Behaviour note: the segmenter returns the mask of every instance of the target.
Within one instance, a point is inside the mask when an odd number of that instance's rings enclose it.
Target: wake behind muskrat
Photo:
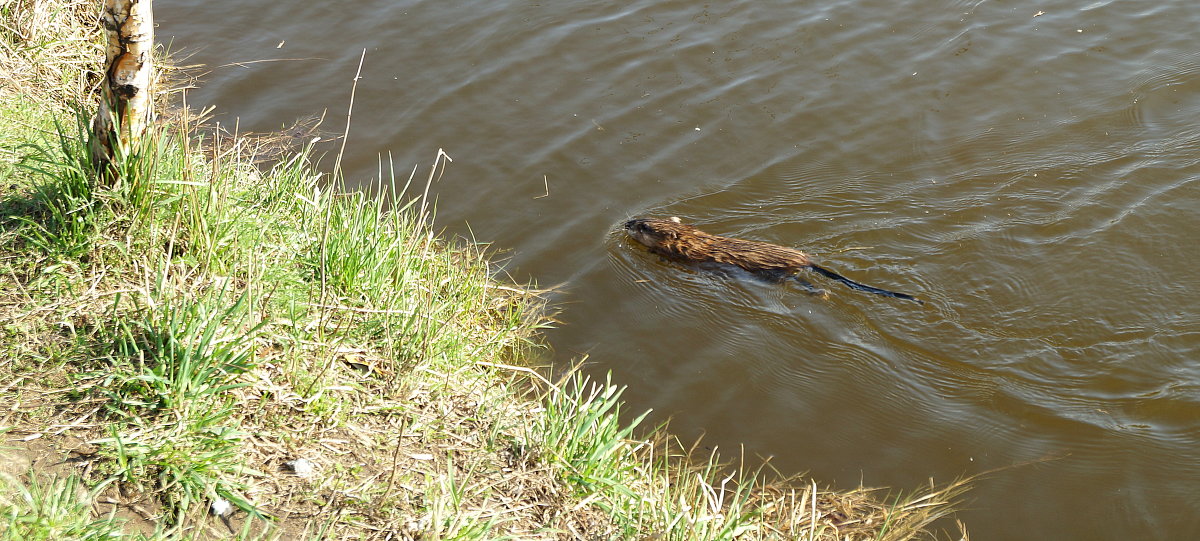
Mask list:
[[[673,217],[668,219],[654,218],[631,219],[624,224],[625,231],[631,238],[648,247],[651,252],[676,260],[697,263],[713,263],[737,267],[760,277],[773,280],[794,278],[807,288],[812,289],[810,284],[799,277],[800,272],[807,269],[840,282],[851,288],[880,295],[909,300],[924,305],[923,301],[911,295],[895,292],[858,283],[830,270],[818,266],[802,251],[764,242],[731,238],[710,234],[690,225],[683,224],[679,218]]]

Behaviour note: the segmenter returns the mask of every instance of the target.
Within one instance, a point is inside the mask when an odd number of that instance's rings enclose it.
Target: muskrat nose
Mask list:
[[[636,225],[639,220],[637,219],[633,219],[626,221],[623,226],[625,230],[632,230]]]

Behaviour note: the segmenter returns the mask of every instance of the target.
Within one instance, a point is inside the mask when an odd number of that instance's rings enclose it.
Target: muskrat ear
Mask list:
[[[676,216],[673,216],[669,218],[669,220],[677,224],[681,224],[682,223],[680,218]]]

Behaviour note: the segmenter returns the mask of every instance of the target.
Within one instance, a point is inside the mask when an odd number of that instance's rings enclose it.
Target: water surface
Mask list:
[[[501,0],[465,3],[372,0],[342,3],[156,1],[160,37],[213,69],[188,99],[193,106],[214,105],[223,122],[259,132],[279,129],[297,118],[327,110],[325,129],[341,131],[360,54],[366,50],[345,161],[352,178],[368,181],[388,154],[399,169],[429,165],[440,147],[455,160],[435,188],[441,226],[504,249],[513,277],[558,285],[562,324],[547,335],[560,363],[588,353],[591,373],[613,372],[634,409],[651,408],[682,437],[771,457],[776,468],[849,487],[862,483],[906,488],[1004,467],[976,484],[965,519],[974,539],[1200,539],[1200,256],[1195,246],[1200,218],[1200,7],[1185,1],[738,1],[715,3],[651,0],[617,3]],[[921,296],[926,307],[850,290],[816,276],[809,278],[833,293],[826,301],[799,288],[707,274],[667,263],[622,239],[618,225],[639,215],[677,215],[714,233],[796,246],[854,280]]]

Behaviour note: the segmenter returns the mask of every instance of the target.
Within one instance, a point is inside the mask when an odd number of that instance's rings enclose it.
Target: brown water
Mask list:
[[[366,51],[346,160],[352,178],[369,179],[388,152],[399,169],[429,165],[439,147],[455,160],[435,190],[441,225],[509,251],[509,273],[561,288],[562,325],[547,336],[562,363],[588,353],[591,373],[613,372],[634,409],[653,408],[680,436],[772,457],[776,467],[849,487],[862,483],[903,488],[1048,458],[1056,460],[1002,470],[977,483],[964,518],[974,539],[1200,539],[1200,271],[1200,5],[1190,0],[1066,1],[764,0],[702,3],[673,0],[428,2],[396,1],[316,2],[159,0],[160,35],[214,70],[188,99],[194,105],[214,104],[223,121],[262,132],[328,108],[325,128],[340,132],[360,54]],[[926,307],[853,291],[814,275],[832,298],[813,298],[797,287],[713,276],[667,264],[624,241],[618,223],[634,215],[678,215],[712,232],[802,247],[827,266],[860,281],[925,297]]]

